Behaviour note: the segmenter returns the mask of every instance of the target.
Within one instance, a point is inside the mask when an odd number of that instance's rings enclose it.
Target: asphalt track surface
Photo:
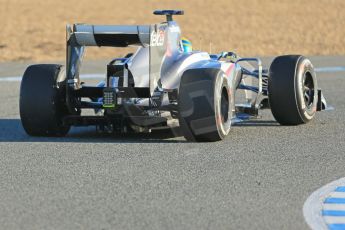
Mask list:
[[[0,82],[0,229],[308,229],[303,216],[303,205],[308,196],[315,190],[327,183],[345,176],[345,72],[318,73],[319,86],[323,89],[328,103],[336,108],[332,111],[319,113],[313,122],[302,126],[284,127],[277,124],[269,111],[263,111],[261,119],[240,124],[233,127],[231,133],[224,141],[215,143],[188,143],[181,137],[174,137],[168,133],[160,132],[147,135],[117,136],[99,136],[92,127],[75,129],[65,138],[36,138],[27,136],[21,126],[18,109],[19,82]],[[0,77],[21,75],[28,63],[1,63],[0,68]],[[315,67],[345,66],[345,57],[312,57]],[[104,72],[106,62],[99,61],[87,64],[86,73],[97,73]],[[269,63],[271,58],[265,58],[265,63]]]

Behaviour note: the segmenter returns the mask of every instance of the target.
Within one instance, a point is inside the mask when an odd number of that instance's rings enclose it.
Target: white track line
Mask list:
[[[345,72],[345,66],[338,66],[336,67],[323,67],[315,68],[315,72],[320,73],[324,73],[341,72]],[[0,82],[20,82],[22,78],[21,76],[9,76],[1,77],[0,75]],[[82,79],[105,79],[105,74],[81,74],[80,77]]]
[[[105,79],[106,75],[104,74],[81,74],[80,76],[81,80],[86,79],[84,80],[91,79]],[[14,76],[10,77],[0,77],[0,82],[20,82],[22,78],[21,76]]]
[[[345,224],[345,217],[341,216],[325,216],[323,217],[325,221],[329,224]]]
[[[335,72],[341,72],[345,71],[345,67],[343,66],[339,66],[335,67],[325,67],[315,68],[315,71],[320,73]]]
[[[345,204],[323,204],[323,210],[337,210],[335,211],[339,210],[340,211],[345,210]]]
[[[333,192],[329,195],[333,198],[345,198],[345,192]]]
[[[324,200],[332,194],[335,193],[334,191],[337,187],[345,185],[345,177],[340,179],[332,182],[320,188],[311,194],[308,198],[304,204],[303,209],[303,213],[306,221],[311,228],[315,230],[321,230],[328,229],[325,220],[329,223],[331,223],[334,221],[344,221],[340,218],[333,218],[333,217],[326,219],[326,216],[322,216],[322,210],[340,210],[345,207],[345,205],[341,204],[323,204]],[[338,209],[334,209],[335,206]]]

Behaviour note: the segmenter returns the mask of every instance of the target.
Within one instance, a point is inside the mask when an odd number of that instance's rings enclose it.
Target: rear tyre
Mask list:
[[[272,113],[275,119],[282,125],[297,125],[306,123],[313,119],[315,115],[317,106],[317,89],[318,89],[316,76],[314,68],[309,59],[299,55],[288,55],[275,58],[270,67],[268,85],[268,95]]]
[[[61,65],[45,64],[47,65],[32,65],[27,68],[22,79],[20,90],[20,116],[23,127],[27,134],[34,136],[63,136],[67,134],[70,128],[70,126],[63,125],[63,117],[69,114],[65,102],[66,91],[63,82],[56,83],[59,81],[65,81],[64,70]]]
[[[231,125],[231,109],[230,90],[229,83],[224,73],[216,69],[196,69],[192,70],[187,70],[183,75],[181,79],[178,97],[179,121],[182,132],[185,137],[188,141],[217,141],[221,140],[228,135]]]

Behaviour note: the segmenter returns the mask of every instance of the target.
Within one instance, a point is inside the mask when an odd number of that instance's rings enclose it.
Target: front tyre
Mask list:
[[[66,94],[65,85],[56,83],[61,79],[65,79],[64,75],[65,73],[62,65],[45,64],[43,65],[32,65],[27,68],[22,79],[20,90],[20,116],[23,127],[27,134],[34,136],[63,136],[67,134],[70,128],[70,126],[63,125],[63,117],[69,114],[65,102]]]
[[[277,122],[283,125],[297,125],[306,123],[314,118],[316,111],[318,98],[317,95],[317,89],[318,89],[316,76],[313,65],[311,64],[310,60],[305,57],[298,55],[287,55],[275,58],[270,67],[268,86],[268,95],[272,113]]]
[[[221,140],[228,135],[231,125],[230,84],[224,73],[217,69],[195,69],[191,70],[187,70],[183,75],[181,79],[178,98],[179,118],[180,127],[185,137],[188,141],[217,141]]]

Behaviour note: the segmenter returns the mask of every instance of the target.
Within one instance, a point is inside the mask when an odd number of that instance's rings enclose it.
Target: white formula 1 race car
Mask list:
[[[82,126],[95,125],[100,129],[118,133],[135,132],[146,132],[156,128],[179,126],[186,139],[192,141],[220,141],[228,135],[232,123],[245,114],[249,117],[257,117],[259,109],[270,108],[276,120],[283,125],[300,125],[312,120],[316,112],[325,109],[326,102],[318,86],[313,66],[307,58],[299,55],[280,56],[274,59],[269,70],[263,69],[261,60],[257,58],[241,58],[232,52],[223,52],[216,54],[193,50],[190,41],[181,39],[181,29],[173,19],[173,15],[182,15],[183,11],[163,10],[154,12],[155,15],[166,15],[166,22],[150,25],[99,25],[77,24],[67,27],[67,55],[66,66],[48,64],[32,65],[27,68],[22,79],[20,91],[20,114],[23,127],[30,136],[62,136],[67,134],[71,126]],[[96,86],[85,86],[80,80],[79,76],[84,50],[88,46],[100,46],[117,47],[138,46],[135,53],[111,60],[107,66],[106,78]],[[80,115],[83,109],[94,109],[95,115]],[[237,104],[239,92],[244,92],[245,103]]]

